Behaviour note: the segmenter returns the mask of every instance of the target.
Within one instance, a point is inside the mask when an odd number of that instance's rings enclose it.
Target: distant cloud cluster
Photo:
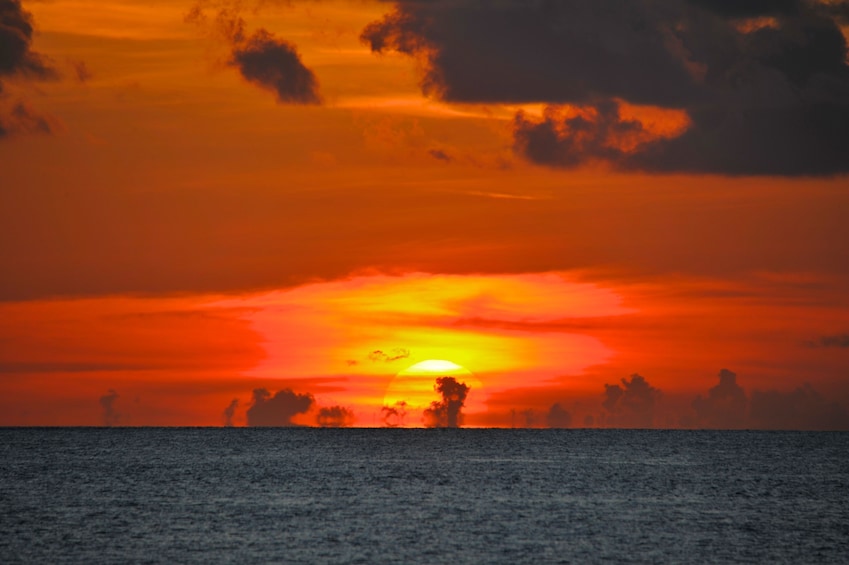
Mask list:
[[[719,382],[709,390],[706,396],[698,395],[692,402],[692,414],[684,417],[681,422],[686,427],[713,429],[783,429],[810,430],[849,429],[849,413],[841,405],[828,400],[807,384],[788,392],[773,390],[762,391],[754,390],[750,397],[737,381],[737,374],[727,369],[723,369],[718,373]],[[628,379],[623,379],[621,385],[606,384],[602,406],[606,414],[600,423],[605,427],[652,428],[659,424],[661,392],[650,385],[646,379],[639,375],[633,375]]]
[[[779,175],[828,175],[849,171],[849,68],[842,26],[849,24],[849,1],[800,0],[723,2],[716,0],[553,2],[450,0],[397,0],[393,12],[365,27],[361,37],[375,52],[398,51],[423,61],[422,92],[447,101],[470,103],[544,103],[552,106],[540,119],[518,113],[514,123],[515,151],[534,162],[555,167],[572,167],[598,160],[623,170]],[[691,122],[683,134],[671,137],[651,136],[641,121],[623,117],[622,102],[685,111]],[[557,112],[558,104],[582,108],[580,115]]]

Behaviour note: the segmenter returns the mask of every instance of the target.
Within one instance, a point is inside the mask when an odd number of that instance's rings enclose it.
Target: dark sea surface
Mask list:
[[[739,562],[762,563],[849,563],[849,433],[572,430],[236,429],[92,429],[0,429],[0,563],[233,563],[596,563]]]

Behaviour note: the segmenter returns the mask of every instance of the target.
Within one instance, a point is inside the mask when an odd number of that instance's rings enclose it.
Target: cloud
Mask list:
[[[34,27],[31,14],[23,9],[18,0],[0,0],[0,79],[16,77],[25,80],[48,80],[57,78],[58,74],[47,58],[31,50]],[[0,140],[15,134],[42,133],[47,134],[54,133],[60,125],[57,119],[38,113],[22,101],[18,101],[9,106],[0,106]],[[4,93],[4,83],[0,80],[0,99]]]
[[[238,399],[233,399],[229,405],[225,409],[223,413],[224,419],[224,427],[234,427],[234,420],[235,412],[239,404]]]
[[[247,412],[247,420],[248,426],[267,427],[289,427],[298,425],[291,421],[296,415],[306,413],[314,405],[314,398],[310,393],[298,394],[289,389],[280,390],[272,396],[268,389],[260,388],[253,391],[253,401]]]
[[[103,420],[103,425],[109,427],[118,425],[120,421],[121,416],[114,405],[119,397],[118,393],[113,389],[109,389],[106,395],[100,397],[99,402],[102,408],[103,412],[102,416]]]
[[[349,427],[354,424],[355,418],[353,412],[347,408],[340,406],[333,406],[331,407],[324,407],[319,410],[316,421],[320,427]]]
[[[376,350],[369,353],[368,358],[371,362],[391,362],[408,358],[410,357],[410,353],[407,349],[399,348],[394,348],[388,353],[386,353],[381,350]]]
[[[0,108],[0,139],[9,136],[19,134],[30,134],[34,133],[47,134],[52,134],[61,129],[61,123],[55,118],[45,114],[40,114],[24,103],[19,101],[7,110]]]
[[[23,9],[18,0],[0,0],[0,77],[16,75],[28,78],[41,79],[51,79],[58,75],[45,57],[31,50],[32,39],[34,28],[31,14]]]
[[[434,389],[442,396],[442,400],[438,402],[432,402],[429,408],[424,411],[423,420],[427,427],[456,428],[461,426],[463,418],[462,411],[470,387],[464,383],[460,383],[453,377],[438,377]]]
[[[318,84],[315,75],[302,62],[295,46],[287,41],[278,38],[261,28],[242,42],[234,46],[230,64],[236,67],[246,80],[274,92],[279,103],[319,104],[322,100],[318,93]]]
[[[837,335],[832,335],[822,336],[814,341],[807,342],[806,345],[813,348],[849,348],[849,334],[839,334]]]
[[[285,39],[277,38],[273,33],[261,28],[248,35],[245,29],[246,23],[239,13],[239,6],[221,8],[217,13],[214,24],[215,30],[228,44],[231,51],[227,64],[237,69],[243,78],[249,82],[274,93],[278,102],[282,104],[320,104],[322,100],[319,91],[318,81],[312,70],[304,65],[295,45]],[[199,4],[194,6],[185,18],[187,22],[205,26],[209,20]]]
[[[775,390],[752,392],[750,404],[750,420],[752,427],[762,429],[821,430],[849,429],[849,413],[837,403],[827,401],[816,391],[808,383],[786,394]]]
[[[705,0],[561,2],[446,0],[399,0],[391,13],[367,26],[360,37],[376,52],[396,51],[415,57],[422,63],[421,89],[425,94],[455,103],[544,103],[552,106],[541,120],[518,115],[514,125],[515,151],[533,162],[554,167],[573,167],[600,160],[617,169],[659,172],[703,172],[736,175],[827,175],[849,172],[849,66],[846,61],[846,40],[839,26],[846,21],[849,3],[802,0],[726,3]],[[621,118],[620,103],[686,111],[691,123],[677,136],[646,136],[639,121]],[[596,117],[578,121],[557,111],[558,104],[582,109]],[[636,145],[622,147],[622,137],[633,139],[635,133],[643,134]]]
[[[724,429],[744,427],[746,419],[747,399],[745,391],[736,382],[736,374],[726,369],[722,369],[718,375],[720,383],[710,389],[707,398],[697,396],[692,405],[696,413],[697,423],[703,427]]]
[[[555,403],[550,408],[546,416],[546,422],[549,428],[567,428],[571,426],[572,418],[571,413],[563,408],[559,403]]]
[[[607,413],[607,423],[609,427],[642,428],[652,428],[654,424],[654,413],[655,405],[660,395],[660,391],[649,384],[643,376],[634,373],[629,379],[621,379],[621,385],[605,384],[605,399],[602,404]]]
[[[392,428],[404,426],[404,419],[406,415],[406,409],[407,403],[404,401],[400,401],[391,406],[383,406],[381,409],[381,417],[384,427],[390,427]]]

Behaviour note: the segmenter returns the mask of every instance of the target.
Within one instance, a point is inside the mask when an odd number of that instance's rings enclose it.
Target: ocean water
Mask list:
[[[5,563],[587,563],[737,563],[849,563],[849,433],[566,430],[258,429],[77,429],[0,429],[0,562]]]

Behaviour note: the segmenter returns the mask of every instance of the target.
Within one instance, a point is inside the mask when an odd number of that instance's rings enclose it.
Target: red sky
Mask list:
[[[246,425],[259,388],[270,392],[266,410],[282,410],[282,421],[311,425],[343,413],[345,425],[385,426],[387,391],[405,381],[402,372],[415,363],[439,358],[461,365],[472,388],[463,423],[469,426],[558,426],[552,405],[569,412],[571,426],[849,428],[849,66],[846,61],[846,3],[800,1],[764,9],[759,3],[674,0],[660,14],[650,1],[582,9],[565,1],[544,15],[534,3],[320,1],[316,2],[12,1],[0,14],[0,304],[0,425]],[[286,414],[284,390],[311,397],[308,410]],[[409,406],[403,425],[422,426],[421,407]]]

